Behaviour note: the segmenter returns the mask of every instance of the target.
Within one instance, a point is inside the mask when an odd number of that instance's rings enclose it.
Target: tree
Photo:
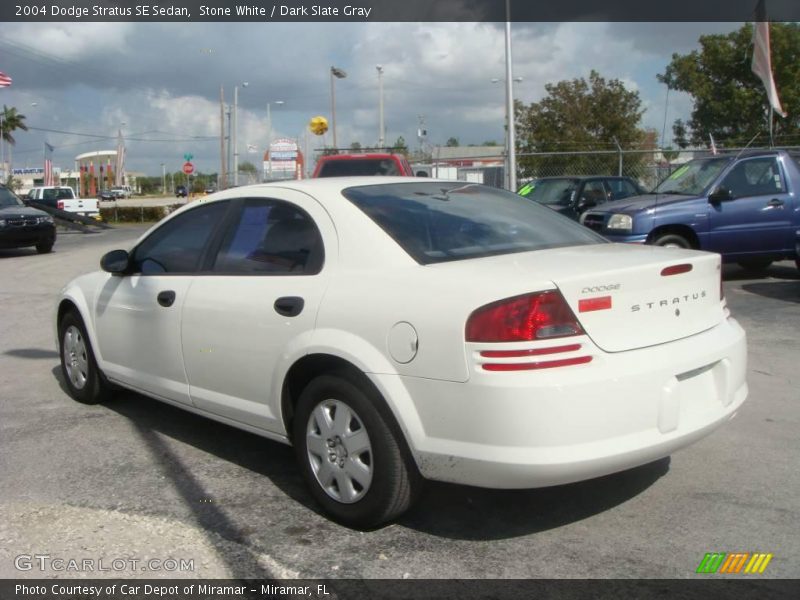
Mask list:
[[[391,149],[394,152],[405,154],[408,154],[408,148],[403,136],[399,136],[395,142]]]
[[[738,30],[727,34],[700,36],[700,49],[685,55],[673,54],[672,60],[658,79],[671,89],[685,92],[692,96],[694,107],[688,122],[676,121],[673,127],[676,143],[683,148],[690,144],[709,145],[709,135],[713,135],[717,143],[732,147],[745,145],[757,134],[769,135],[769,105],[763,83],[751,70],[753,25],[747,24]],[[774,137],[777,143],[796,144],[800,137],[800,26],[796,23],[771,23],[771,58],[773,74],[783,109],[788,113],[788,118],[774,117]]]
[[[355,153],[359,153],[362,152],[362,147],[360,143],[361,142],[356,141],[351,143],[349,148],[351,152]]]
[[[521,176],[533,176],[551,174],[596,174],[617,172],[618,155],[539,157],[524,156],[525,153],[581,150],[616,149],[618,145],[627,150],[644,142],[645,132],[640,125],[643,111],[638,91],[629,91],[619,79],[606,80],[592,69],[588,79],[578,78],[545,85],[547,95],[539,102],[527,106],[515,101],[515,115]],[[634,159],[625,158],[625,168],[635,168]]]
[[[5,105],[3,106],[2,121],[2,140],[11,145],[15,145],[15,139],[13,136],[13,132],[18,129],[19,129],[27,132],[28,128],[24,121],[26,119],[25,115],[18,113],[15,107],[10,108]]]
[[[446,147],[456,147],[460,146],[460,144],[458,138],[454,137],[449,137],[445,144]]]

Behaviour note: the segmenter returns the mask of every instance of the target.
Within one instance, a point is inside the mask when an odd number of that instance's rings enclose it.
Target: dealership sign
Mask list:
[[[264,165],[264,169],[265,177],[269,179],[280,179],[295,178],[298,170],[298,163],[302,164],[302,157],[295,140],[284,138],[276,140],[270,144]]]

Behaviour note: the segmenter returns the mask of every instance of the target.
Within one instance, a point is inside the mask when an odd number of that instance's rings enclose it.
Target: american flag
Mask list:
[[[766,16],[764,0],[759,0],[756,9],[753,37],[752,41],[754,46],[751,69],[761,80],[765,87],[770,106],[776,113],[785,118],[787,114],[783,111],[774,80],[771,65],[770,34],[770,26]]]
[[[5,87],[9,87],[12,83],[12,78],[4,72],[0,72],[0,88]]]
[[[52,160],[52,155],[55,148],[46,142],[44,144],[44,175],[43,186],[52,186],[56,185],[53,169]]]

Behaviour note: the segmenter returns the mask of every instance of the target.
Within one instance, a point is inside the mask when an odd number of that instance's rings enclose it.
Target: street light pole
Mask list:
[[[513,95],[512,49],[511,44],[510,0],[506,0],[505,46],[506,62],[506,99],[507,137],[507,152],[508,188],[511,192],[516,191],[516,160],[515,137],[515,121]]]
[[[338,149],[337,142],[336,124],[335,101],[335,86],[334,84],[335,78],[342,79],[348,76],[345,71],[334,66],[331,66],[330,70],[331,86],[331,106],[332,122],[333,144],[334,149]]]
[[[234,186],[238,186],[238,163],[239,153],[237,140],[238,122],[238,95],[239,87],[237,84],[234,88],[233,124],[232,136],[233,152]],[[248,82],[242,82],[242,87],[248,87]]]
[[[384,113],[383,75],[383,69],[382,65],[377,65],[376,68],[378,73],[379,89],[379,136],[378,145],[380,149],[384,148],[385,142]]]
[[[165,163],[161,163],[162,171],[162,194],[166,196],[166,178]]]
[[[271,179],[272,177],[272,164],[271,147],[272,131],[271,108],[271,103],[267,102],[267,118],[268,124],[267,147],[268,169],[268,178]],[[279,100],[273,102],[278,106],[283,105],[285,101]]]

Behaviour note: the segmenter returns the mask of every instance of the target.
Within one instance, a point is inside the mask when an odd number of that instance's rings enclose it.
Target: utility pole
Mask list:
[[[225,140],[225,121],[224,98],[224,89],[222,85],[220,87],[220,174],[218,178],[218,185],[219,189],[223,189],[228,186],[223,183],[227,181],[226,174],[226,163]],[[219,181],[224,182],[220,185]]]
[[[505,46],[506,62],[506,113],[508,134],[507,137],[507,163],[508,173],[507,175],[508,189],[513,192],[517,190],[516,175],[515,120],[514,112],[512,58],[510,11],[510,0],[506,0]]]
[[[238,186],[238,161],[239,155],[237,139],[238,129],[238,95],[239,87],[237,84],[234,88],[233,124],[232,138],[233,150],[233,168],[234,186]],[[248,82],[242,82],[242,87],[248,87]]]
[[[383,79],[383,69],[382,65],[377,65],[376,68],[378,73],[379,89],[379,137],[378,144],[379,148],[383,149],[385,145],[384,109]]]
[[[330,70],[331,88],[331,102],[332,122],[333,144],[334,149],[338,149],[337,142],[336,124],[335,101],[335,78],[342,79],[348,76],[345,71],[334,66],[331,66]]]

